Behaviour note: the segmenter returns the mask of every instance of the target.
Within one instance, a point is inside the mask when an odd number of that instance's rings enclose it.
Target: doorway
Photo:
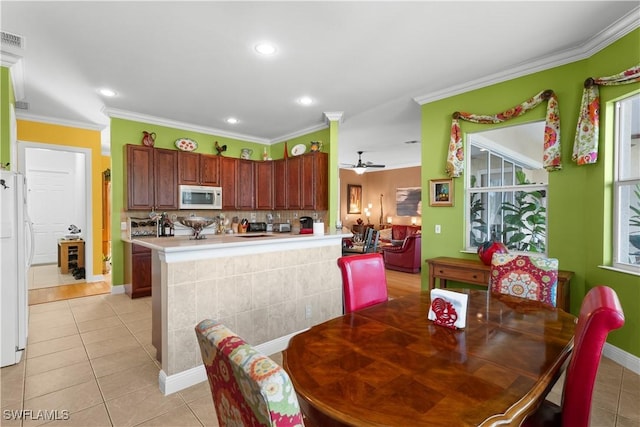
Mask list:
[[[81,230],[79,234],[84,241],[85,277],[87,283],[94,280],[93,273],[91,179],[91,150],[84,148],[18,141],[19,158],[18,169],[27,178],[27,192],[28,212],[34,227],[35,240],[33,265],[28,275],[32,279],[37,272],[48,271],[57,271],[58,253],[58,240],[70,234],[69,226],[74,225]],[[70,282],[80,283],[73,275],[52,274],[45,282],[40,280],[36,283],[30,280],[29,289],[66,284]]]

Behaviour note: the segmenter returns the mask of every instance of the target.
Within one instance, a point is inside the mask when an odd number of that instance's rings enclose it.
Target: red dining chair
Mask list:
[[[589,427],[593,390],[604,344],[609,332],[623,326],[625,322],[624,314],[615,291],[605,286],[598,286],[591,289],[587,294],[582,303],[575,331],[574,342],[574,347],[566,373],[562,396],[562,402],[560,406],[546,400],[533,415],[526,419],[522,425],[526,427],[560,426],[565,427]]]
[[[559,263],[557,259],[530,256],[507,253],[493,253],[490,269],[490,290],[493,292],[512,295],[518,297],[540,301],[555,307],[557,300],[558,269]]]
[[[222,324],[207,319],[200,322],[195,329],[209,383],[218,420],[220,426],[265,426],[304,427],[303,418],[294,388],[286,371],[266,356],[261,354]]]
[[[338,258],[337,262],[342,274],[344,305],[345,314],[388,300],[388,294],[385,268],[382,255],[378,253],[368,253]]]

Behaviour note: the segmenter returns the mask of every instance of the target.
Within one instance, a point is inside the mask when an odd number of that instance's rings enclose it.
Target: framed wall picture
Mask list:
[[[406,187],[404,188],[396,188],[396,216],[408,216],[412,217],[421,216],[422,200],[421,202],[422,191],[421,187]]]
[[[454,194],[454,188],[453,179],[437,179],[435,180],[430,180],[430,206],[453,206]]]
[[[362,185],[357,185],[347,184],[347,214],[358,214],[362,213]]]

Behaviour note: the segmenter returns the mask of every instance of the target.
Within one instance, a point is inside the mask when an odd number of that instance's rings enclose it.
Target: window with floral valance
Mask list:
[[[561,169],[560,131],[559,110],[557,98],[553,90],[546,90],[537,94],[520,104],[500,113],[493,115],[484,115],[461,112],[455,112],[452,117],[451,133],[446,168],[447,175],[451,177],[459,177],[464,167],[464,151],[459,120],[483,124],[492,124],[501,123],[520,116],[540,105],[543,101],[548,101],[547,106],[545,131],[544,136],[543,167],[549,171]]]
[[[603,77],[593,78],[589,78],[585,80],[580,112],[577,124],[572,156],[572,160],[579,165],[593,164],[597,162],[598,154],[599,126],[599,111],[600,107],[599,86],[606,86],[630,84],[636,82],[640,82],[640,64],[614,75]]]

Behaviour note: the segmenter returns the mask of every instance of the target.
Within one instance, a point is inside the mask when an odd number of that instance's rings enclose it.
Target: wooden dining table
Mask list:
[[[431,297],[428,291],[402,297],[329,320],[293,337],[283,355],[283,365],[294,385],[303,411],[312,424],[325,427],[336,426],[478,426],[517,425],[542,402],[566,366],[573,347],[575,317],[563,311],[537,302],[480,290],[457,290],[469,294],[466,328],[455,330],[436,325],[427,318]]]

